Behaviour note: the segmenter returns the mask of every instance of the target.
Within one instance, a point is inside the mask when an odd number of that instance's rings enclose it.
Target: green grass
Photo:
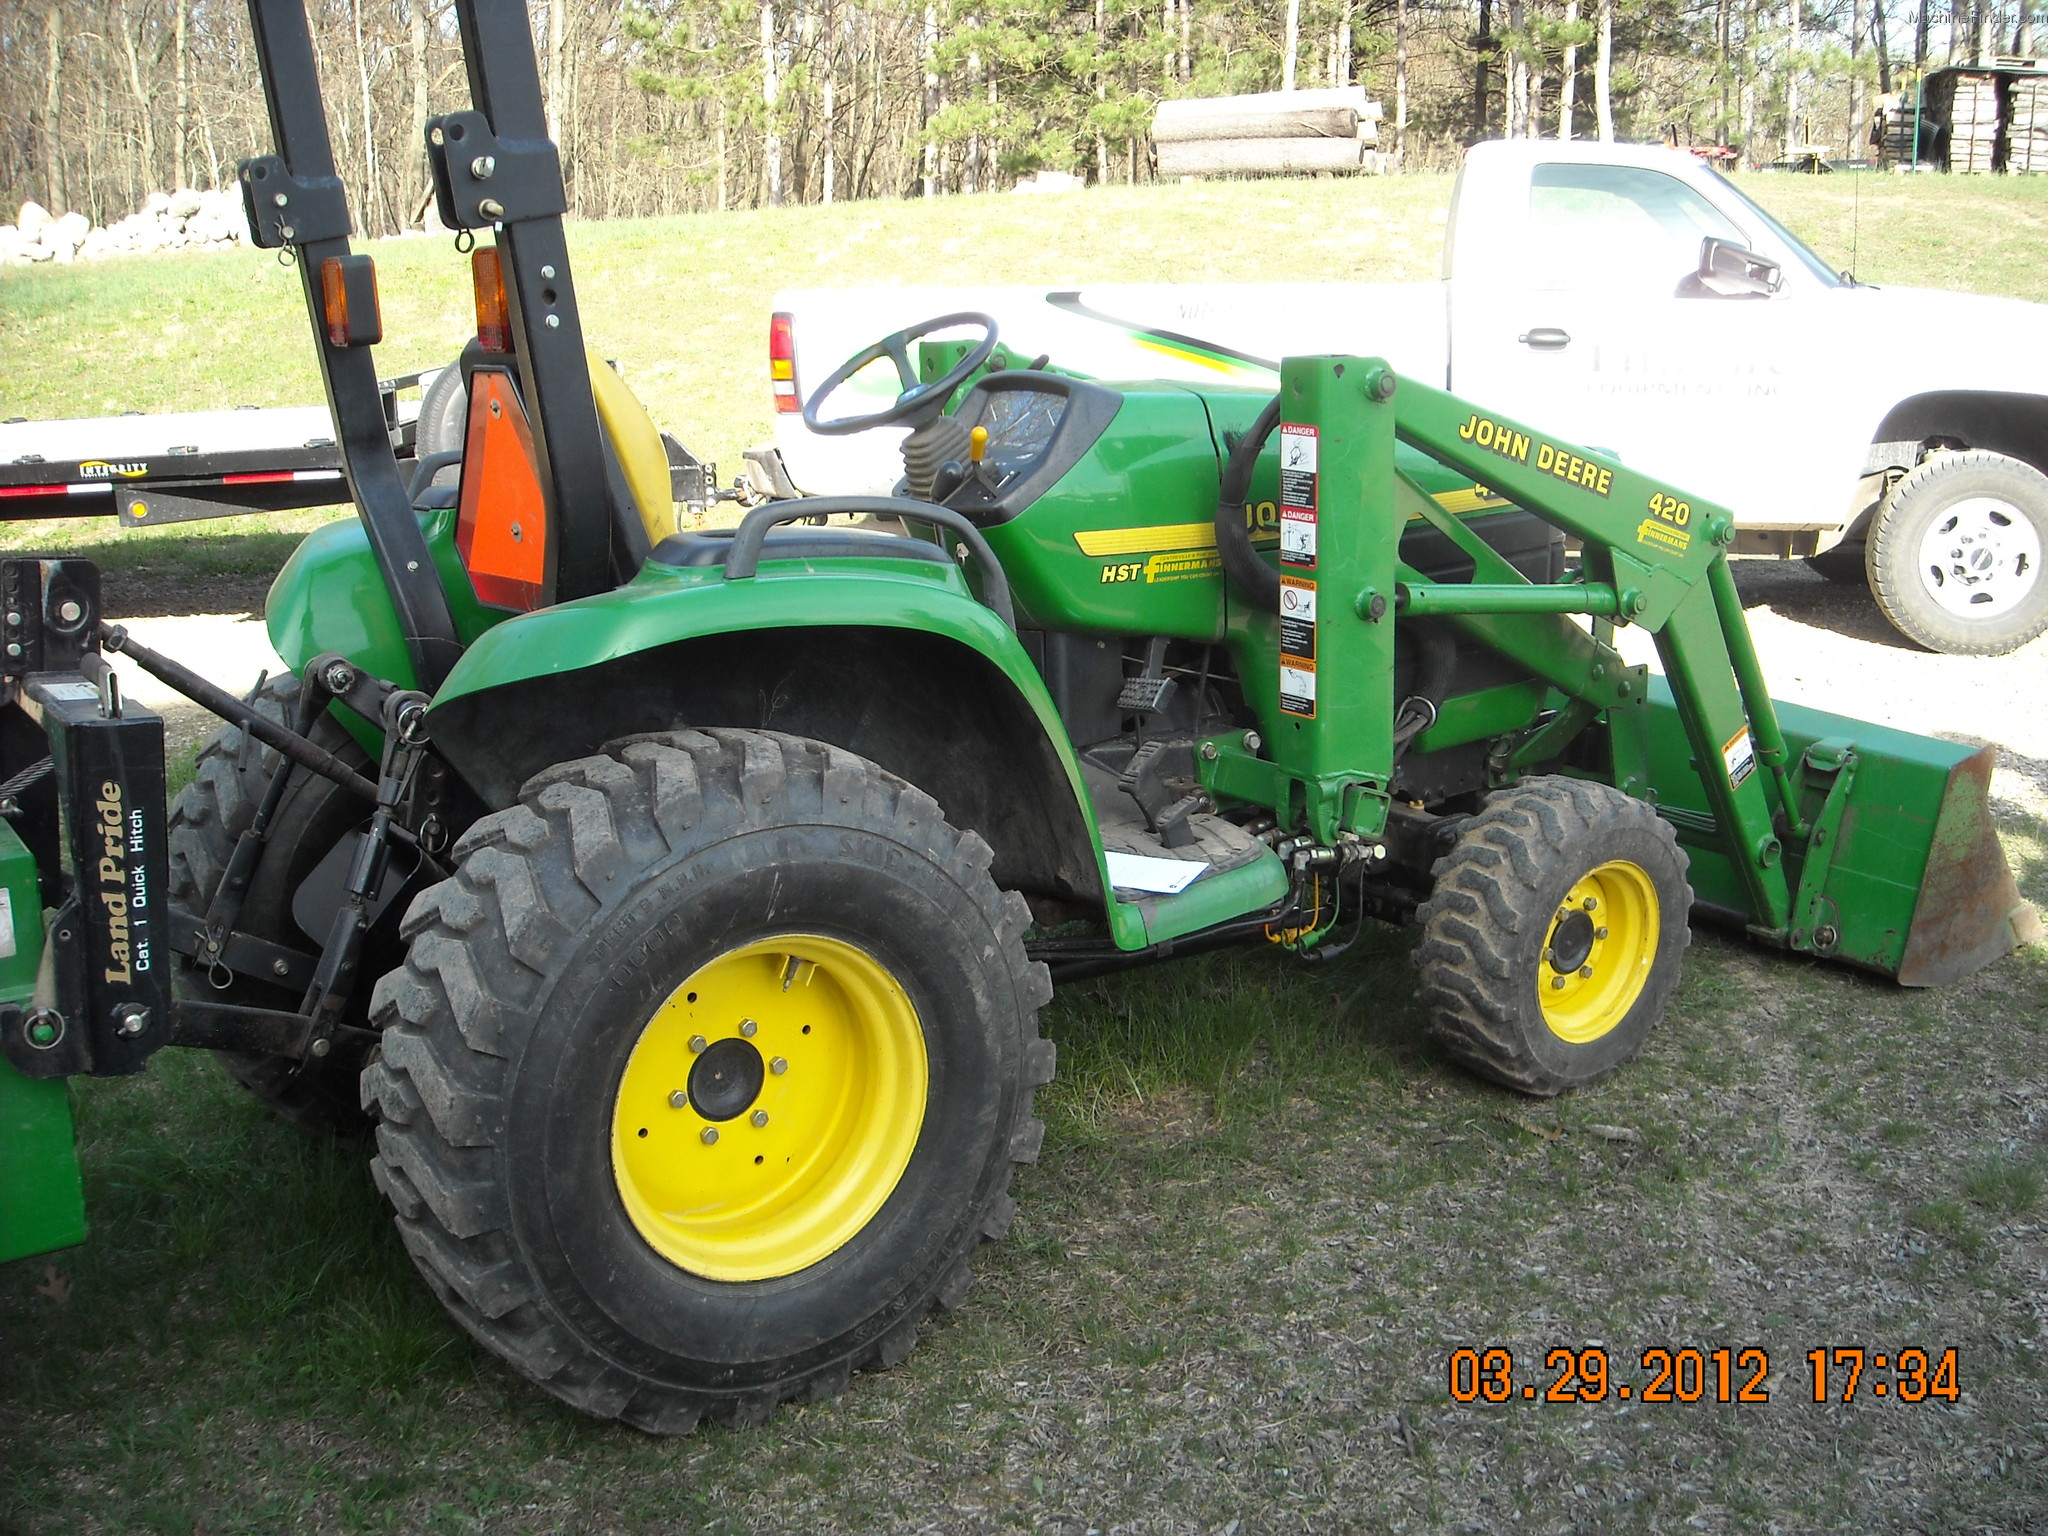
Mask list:
[[[583,1420],[516,1380],[451,1324],[414,1273],[365,1175],[363,1147],[314,1143],[262,1115],[208,1060],[168,1052],[141,1078],[79,1083],[77,1102],[94,1237],[79,1250],[0,1268],[0,1531],[1105,1531],[1882,1530],[2026,1530],[2048,1503],[2041,1289],[2048,958],[2031,951],[1939,993],[1916,993],[1699,932],[1667,1022],[1637,1063],[1593,1089],[1543,1105],[1480,1086],[1423,1043],[1403,934],[1368,926],[1352,952],[1320,968],[1254,949],[1065,988],[1044,1013],[1062,1070],[1040,1099],[1051,1128],[1011,1239],[984,1251],[967,1306],[931,1323],[908,1364],[748,1433],[714,1429],[674,1443]],[[575,228],[590,329],[672,430],[725,459],[768,431],[760,353],[767,294],[783,284],[916,277],[938,282],[1425,274],[1449,182],[1421,178],[962,200]],[[312,397],[292,278],[254,258],[213,256],[0,274],[0,415]],[[1844,265],[1855,219],[1862,275],[2044,297],[2038,184],[1776,178],[1750,185]],[[1445,1361],[1458,1346],[1513,1348],[1519,1382],[1545,1383],[1544,1353],[1599,1342],[1635,1386],[1646,1347],[1761,1346],[1772,1354],[1769,1404],[1454,1402]],[[9,548],[66,535],[140,584],[258,581],[313,516],[132,534],[78,527],[9,529]],[[378,246],[390,331],[424,340],[379,354],[386,370],[443,360],[467,324],[461,265],[440,242]],[[1804,1352],[1839,1345],[1960,1351],[1963,1404],[1807,1401]],[[2004,829],[2027,896],[2048,901],[2048,835],[2025,820]],[[1873,231],[1881,197],[1902,209]]]

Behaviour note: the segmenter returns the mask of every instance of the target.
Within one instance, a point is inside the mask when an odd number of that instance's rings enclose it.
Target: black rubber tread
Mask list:
[[[237,841],[253,817],[280,755],[228,724],[201,749],[192,781],[177,795],[168,819],[170,899],[186,910],[203,913],[213,896]],[[242,911],[241,929],[303,951],[314,947],[290,917],[290,897],[298,879],[344,835],[367,819],[360,800],[325,779],[300,769],[293,774]],[[360,1107],[358,1080],[364,1053],[343,1047],[324,1058],[300,1064],[284,1057],[219,1052],[225,1070],[279,1115],[313,1132],[365,1135],[370,1123]],[[181,967],[177,973],[180,990],[195,998],[296,1010],[303,994],[240,976],[225,990],[214,989],[205,978]],[[265,680],[248,698],[260,713],[287,725],[295,718],[301,693],[301,679],[287,672]],[[311,732],[313,740],[357,769],[374,773],[374,766],[338,721],[323,713]],[[349,1022],[365,1022],[368,999],[358,997]]]
[[[1873,519],[1866,547],[1866,575],[1873,595],[1884,617],[1905,636],[1930,651],[1953,655],[1989,656],[2007,654],[2048,631],[2048,580],[2039,576],[2023,603],[1996,619],[1970,625],[1941,608],[1927,592],[1918,568],[1920,541],[1942,508],[1967,495],[1998,495],[2030,519],[2048,553],[2048,476],[2018,460],[1981,450],[1933,454],[1899,480]]]
[[[923,1314],[959,1304],[969,1285],[972,1249],[1005,1233],[1017,1208],[1008,1190],[1014,1165],[1036,1160],[1044,1125],[1031,1114],[1033,1090],[1052,1079],[1056,1048],[1036,1033],[1036,1010],[1051,998],[1049,973],[1022,949],[1030,914],[1020,894],[999,892],[987,872],[993,854],[979,835],[951,828],[930,796],[861,758],[802,738],[757,731],[718,729],[633,738],[533,777],[515,806],[477,822],[456,845],[457,875],[421,894],[405,918],[409,960],[379,983],[372,1011],[383,1042],[363,1077],[363,1102],[379,1120],[374,1172],[413,1259],[460,1325],[517,1370],[574,1408],[658,1434],[686,1434],[702,1419],[756,1423],[784,1401],[812,1401],[845,1388],[854,1370],[891,1367],[910,1352]],[[552,1290],[525,1211],[539,1198],[511,1188],[516,1159],[537,1133],[519,1115],[548,1089],[521,1078],[522,1061],[550,1010],[578,1007],[550,990],[579,964],[578,950],[665,872],[763,829],[795,826],[883,837],[937,868],[970,904],[987,947],[973,962],[1017,1021],[1012,1083],[1000,1087],[1006,1117],[963,1221],[959,1251],[940,1254],[921,1294],[903,1296],[873,1333],[786,1374],[719,1389],[677,1380],[684,1366],[654,1368],[592,1338],[588,1295],[575,1318]],[[619,1205],[607,1176],[600,1199]],[[674,1283],[711,1286],[673,1270]]]
[[[1524,1093],[1545,1098],[1595,1080],[1635,1055],[1661,1016],[1679,976],[1690,933],[1686,919],[1693,900],[1674,831],[1649,805],[1607,785],[1559,776],[1539,776],[1491,794],[1482,812],[1464,826],[1454,847],[1434,865],[1434,892],[1417,912],[1423,935],[1412,956],[1431,1033],[1451,1055],[1473,1071]],[[1578,877],[1617,856],[1631,859],[1649,873],[1658,891],[1662,919],[1658,953],[1642,992],[1624,1020],[1601,1039],[1580,1046],[1563,1041],[1547,1027],[1537,993],[1538,967],[1558,903]]]

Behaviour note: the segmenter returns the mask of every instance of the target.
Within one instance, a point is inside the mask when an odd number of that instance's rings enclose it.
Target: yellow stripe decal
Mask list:
[[[1478,488],[1471,488],[1458,491],[1438,493],[1431,498],[1446,511],[1456,514],[1486,509],[1504,507],[1509,505],[1505,498],[1489,490]]]
[[[1093,557],[1109,557],[1141,552],[1210,548],[1215,544],[1214,523],[1202,522],[1146,527],[1080,531],[1075,534],[1076,543],[1084,554]]]
[[[1220,373],[1231,374],[1243,371],[1233,364],[1161,343],[1145,339],[1133,338],[1138,347],[1163,355],[1211,369]]]

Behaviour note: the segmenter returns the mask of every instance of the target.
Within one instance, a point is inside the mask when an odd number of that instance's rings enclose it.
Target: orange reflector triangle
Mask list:
[[[547,519],[531,429],[509,374],[502,370],[478,368],[472,374],[456,533],[456,547],[481,603],[528,612],[543,605],[546,585]]]

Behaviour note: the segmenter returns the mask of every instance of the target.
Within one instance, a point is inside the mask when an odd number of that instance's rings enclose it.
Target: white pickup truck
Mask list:
[[[1440,281],[1383,284],[1119,285],[1075,289],[963,288],[810,289],[778,294],[770,338],[781,462],[790,485],[814,493],[884,490],[901,474],[892,431],[828,438],[806,430],[797,404],[836,367],[887,332],[950,311],[990,313],[1012,358],[1049,354],[1056,365],[1102,378],[1167,378],[1271,386],[1282,355],[1339,352],[1384,356],[1400,370],[1555,434],[1600,448],[1735,512],[1738,553],[1806,558],[1835,579],[1864,577],[1891,623],[1926,648],[1960,654],[2003,654],[2048,629],[2048,583],[2039,578],[2048,517],[2048,306],[1948,292],[1877,287],[1847,281],[1727,180],[1691,155],[1660,147],[1522,140],[1480,144],[1468,154],[1452,200]],[[843,418],[899,388],[887,363],[856,375],[824,414]]]

